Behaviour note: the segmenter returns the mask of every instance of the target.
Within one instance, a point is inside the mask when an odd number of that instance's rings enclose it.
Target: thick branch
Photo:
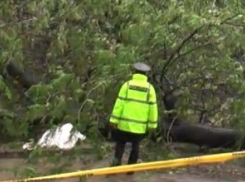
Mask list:
[[[243,149],[245,147],[245,143],[243,140],[241,143],[241,147],[238,147],[239,140],[241,139],[241,134],[238,130],[225,128],[214,128],[210,126],[204,125],[181,124],[173,125],[170,129],[169,123],[164,123],[164,128],[162,133],[163,133],[164,138],[170,137],[172,142],[180,142],[192,144],[197,145],[201,147],[205,146],[209,149],[214,148],[239,148]],[[171,136],[166,136],[168,134]]]
[[[207,46],[211,44],[209,43],[199,46],[196,47],[185,52],[181,54],[180,54],[169,63],[168,68],[170,66],[180,58],[185,56],[199,49]],[[166,68],[165,71],[166,73]]]
[[[233,19],[240,15],[240,13],[238,13],[232,16],[227,18],[220,23],[223,24],[224,24],[228,22],[228,21]]]
[[[176,47],[170,56],[167,62],[166,63],[163,67],[161,72],[162,74],[160,78],[160,82],[162,82],[164,77],[164,73],[166,69],[172,61],[174,58],[177,52],[178,53],[188,41],[194,37],[203,26],[201,26],[197,28],[187,37]]]

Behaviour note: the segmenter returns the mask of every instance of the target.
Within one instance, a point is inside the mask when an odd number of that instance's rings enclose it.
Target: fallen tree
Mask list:
[[[178,142],[192,144],[197,145],[201,148],[208,149],[220,148],[233,149],[245,149],[245,142],[243,138],[243,133],[237,129],[233,128],[226,128],[216,127],[208,125],[198,124],[192,124],[189,122],[185,122],[180,118],[173,112],[166,115],[164,120],[159,125],[158,129],[158,134],[151,138],[155,143],[157,137],[162,136],[165,141],[170,142]],[[175,104],[179,96],[179,95],[174,96],[172,93],[164,95],[166,96],[163,99],[166,110],[170,111],[171,110],[177,109]]]
[[[217,148],[244,149],[245,145],[245,143],[243,140],[240,144],[239,142],[241,138],[241,134],[238,130],[234,129],[226,128],[218,128],[204,125],[196,124],[181,124],[183,123],[171,125],[169,123],[165,123],[163,124],[162,133],[165,141],[170,142],[180,142],[192,144],[197,145],[201,148],[210,149]]]
[[[160,127],[156,135],[150,137],[151,140],[156,143],[158,137],[162,137],[165,142],[173,142],[193,144],[198,146],[202,149],[212,149],[216,148],[233,149],[245,149],[245,141],[240,142],[242,134],[239,130],[235,129],[214,127],[205,125],[197,124],[180,123],[171,125],[170,123],[164,122]],[[111,140],[110,135],[110,131],[105,128],[100,128],[100,133],[107,139]]]
[[[232,149],[237,150],[235,149],[240,149],[240,150],[245,148],[245,142],[242,136],[242,132],[237,129],[229,128],[213,127],[213,126],[198,124],[190,124],[190,122],[185,122],[178,117],[175,112],[171,112],[166,115],[162,121],[160,122],[156,133],[149,138],[156,143],[158,138],[161,137],[167,142],[173,142],[193,144],[198,146],[202,149],[212,149],[217,148]],[[178,95],[175,96],[171,93],[165,95],[163,99],[166,110],[170,111],[176,109],[176,103]],[[107,124],[99,128],[100,132],[104,137],[108,139],[110,135],[109,127],[107,122]]]
[[[237,8],[237,4],[232,3],[223,7],[212,7],[215,13],[207,11],[211,7],[210,3],[198,3],[192,4],[164,2],[164,6],[155,7],[151,2],[138,3],[137,1],[127,1],[123,2],[105,1],[94,6],[94,3],[81,4],[81,2],[69,1],[51,3],[42,1],[28,5],[21,2],[5,1],[4,6],[6,11],[0,12],[3,21],[0,33],[3,39],[0,46],[3,51],[0,57],[5,62],[10,59],[4,66],[6,74],[1,84],[9,88],[9,93],[2,85],[2,92],[0,100],[2,108],[10,113],[7,118],[5,112],[0,115],[2,120],[1,125],[2,131],[1,135],[12,135],[18,139],[23,135],[37,135],[36,128],[40,129],[43,123],[50,125],[73,121],[79,127],[94,135],[95,121],[103,120],[99,115],[111,112],[111,108],[119,88],[119,82],[129,76],[128,65],[133,63],[137,60],[148,60],[156,76],[154,78],[158,96],[162,98],[161,88],[168,84],[170,89],[177,84],[179,89],[183,87],[191,101],[187,105],[207,115],[216,108],[235,91],[245,91],[243,86],[242,69],[236,69],[235,61],[243,60],[244,45],[242,40],[244,33],[241,25],[244,21],[244,17],[241,12],[243,8]],[[181,116],[171,125],[172,121],[176,119],[175,104],[170,102],[165,105],[165,110],[173,110],[161,124],[160,135],[165,137],[169,133],[173,141],[179,141],[193,143],[202,145],[221,146],[224,135],[228,136],[227,131],[220,133],[215,145],[207,144],[216,137],[218,131],[183,123],[189,120]],[[243,111],[237,112],[237,108],[245,108],[241,103],[235,103],[236,111],[224,112],[231,116],[242,115]],[[217,112],[229,126],[231,119],[223,118],[223,113]],[[109,132],[106,125],[102,133],[106,136]],[[239,116],[232,121],[244,121]],[[224,98],[216,99],[220,92]],[[163,16],[165,11],[169,12],[169,16]],[[170,80],[163,83],[165,76]],[[40,77],[37,81],[32,77]],[[222,93],[220,85],[224,87]]]

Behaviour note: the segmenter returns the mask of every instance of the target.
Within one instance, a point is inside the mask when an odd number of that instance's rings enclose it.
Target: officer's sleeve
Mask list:
[[[156,95],[155,90],[153,86],[151,86],[150,89],[150,100],[149,98],[150,103],[149,110],[150,108],[149,113],[149,120],[148,127],[153,129],[157,128],[158,114],[158,108]]]
[[[126,98],[127,87],[127,83],[124,83],[122,87],[120,89],[119,94],[116,100],[112,113],[110,120],[110,124],[111,123],[117,124],[119,122],[119,118],[120,118],[122,113],[125,101],[124,99]]]

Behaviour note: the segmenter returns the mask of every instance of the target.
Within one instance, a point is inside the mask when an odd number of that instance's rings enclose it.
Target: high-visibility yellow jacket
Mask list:
[[[120,90],[118,97],[114,106],[110,120],[111,123],[117,124],[117,129],[128,132],[140,134],[145,134],[149,127],[153,129],[157,128],[158,112],[158,108],[156,100],[156,95],[154,87],[147,81],[147,76],[140,74],[134,74],[131,80],[124,83]]]

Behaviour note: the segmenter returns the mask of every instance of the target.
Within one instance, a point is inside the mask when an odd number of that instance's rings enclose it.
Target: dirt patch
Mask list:
[[[190,167],[167,170],[148,171],[138,172],[132,176],[128,176],[125,174],[116,175],[109,177],[102,176],[96,177],[90,177],[86,179],[86,182],[154,182],[220,182],[242,182],[245,178],[245,166],[243,160],[228,162],[223,164],[205,165],[194,166]],[[109,166],[110,162],[112,158],[112,153],[108,153],[106,157],[101,160],[99,160],[92,162],[91,158],[93,158],[92,154],[87,154],[85,158],[73,158],[71,159],[69,155],[64,155],[58,160],[51,162],[43,159],[39,160],[35,163],[28,163],[26,159],[19,159],[15,158],[11,159],[0,159],[0,180],[7,180],[18,179],[24,174],[26,175],[27,173],[36,176],[52,174],[57,174],[67,172],[90,169],[100,168]],[[79,182],[79,178],[71,178],[73,179],[55,180],[61,182]],[[124,163],[125,165],[128,158],[129,151],[124,156]],[[59,168],[64,169],[60,172],[58,168]],[[62,168],[62,165],[67,166],[64,168]],[[81,152],[84,156],[85,154]]]
[[[245,169],[241,167],[238,168],[236,165],[226,164],[221,165],[203,165],[194,167],[182,168],[175,170],[170,171],[170,170],[147,171],[135,173],[133,176],[128,176],[125,174],[116,175],[109,177],[102,176],[98,177],[91,177],[86,179],[87,182],[133,182],[158,182],[162,181],[167,182],[224,182],[241,181],[245,179]],[[0,160],[0,167],[6,167],[13,170],[14,168],[17,173],[13,173],[13,171],[4,171],[0,172],[0,179],[5,180],[16,179],[16,174],[18,177],[18,170],[19,170],[27,165],[24,160],[12,159],[13,160],[9,159],[5,160]],[[88,169],[104,167],[109,165],[109,159],[105,159],[95,163],[84,166],[80,161],[76,161],[73,165],[70,166],[70,171],[76,171],[80,169]],[[62,182],[77,182],[80,180],[77,178],[71,178],[73,179],[56,180]],[[41,166],[35,168],[43,172],[49,168],[54,165],[44,165],[42,169]]]

